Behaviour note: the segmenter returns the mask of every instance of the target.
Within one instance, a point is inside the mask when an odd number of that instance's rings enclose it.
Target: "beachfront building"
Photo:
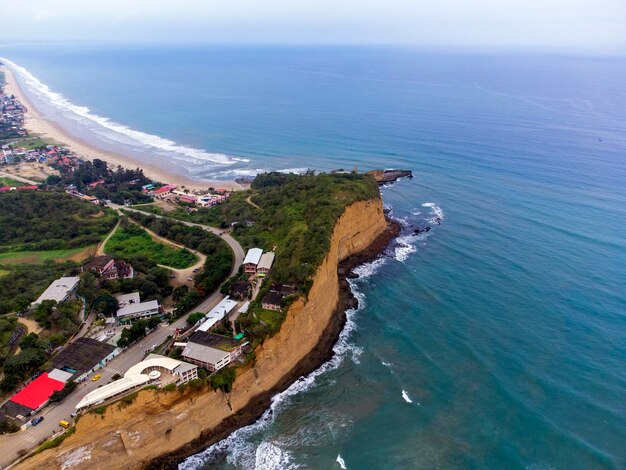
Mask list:
[[[123,396],[146,385],[151,384],[162,386],[172,383],[179,385],[190,381],[198,377],[196,365],[191,364],[171,358],[155,354],[150,354],[144,360],[128,369],[123,378],[103,386],[87,394],[76,406],[78,410]]]
[[[153,300],[145,302],[141,302],[139,292],[134,292],[134,293],[118,295],[117,298],[119,308],[116,313],[117,319],[121,324],[127,324],[132,321],[138,319],[145,319],[160,315],[160,306],[157,300]]]
[[[172,193],[177,187],[176,185],[165,185],[153,191],[153,195],[160,198],[163,198],[168,195]]]
[[[261,257],[257,267],[256,274],[260,277],[264,277],[270,272],[275,256],[274,252],[264,252]]]
[[[259,248],[252,248],[249,249],[243,262],[244,272],[250,274],[255,274],[262,255],[263,254],[263,250]]]
[[[187,361],[200,367],[205,368],[210,371],[216,371],[230,364],[234,361],[241,355],[243,348],[247,343],[236,339],[201,331],[196,331],[189,339],[182,353],[182,357]]]
[[[66,300],[74,292],[78,285],[80,280],[79,277],[62,277],[54,281],[51,284],[31,305],[32,306],[38,305],[45,300],[53,300],[60,303]]]

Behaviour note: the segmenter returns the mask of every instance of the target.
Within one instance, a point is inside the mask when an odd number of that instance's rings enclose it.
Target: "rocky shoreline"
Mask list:
[[[332,349],[345,325],[346,321],[346,310],[357,307],[358,303],[352,292],[347,279],[351,277],[350,273],[355,267],[374,260],[381,255],[392,240],[399,235],[401,227],[397,222],[387,219],[388,225],[386,230],[382,233],[364,250],[351,256],[340,262],[338,267],[339,299],[337,306],[329,324],[325,328],[321,339],[313,350],[293,368],[271,389],[255,397],[241,410],[222,421],[218,426],[204,432],[197,438],[173,452],[153,458],[144,468],[150,470],[164,470],[177,469],[180,462],[191,455],[198,453],[217,442],[223,439],[236,430],[257,421],[269,407],[273,396],[287,388],[301,377],[308,375],[330,359],[333,355]]]

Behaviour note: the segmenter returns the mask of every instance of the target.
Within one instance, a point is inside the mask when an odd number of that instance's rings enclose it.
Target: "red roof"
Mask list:
[[[12,397],[10,401],[14,402],[32,409],[36,409],[37,408],[47,401],[54,391],[61,390],[64,386],[64,382],[63,382],[50,378],[47,373],[44,373],[23,389]]]
[[[20,190],[29,190],[38,189],[38,186],[34,185],[27,185],[23,186],[18,186],[17,189]]]
[[[4,187],[0,187],[0,191],[9,191],[10,189],[10,187],[6,186],[2,186]]]
[[[167,185],[155,190],[154,189],[154,194],[161,194],[175,189],[178,187],[175,185]]]

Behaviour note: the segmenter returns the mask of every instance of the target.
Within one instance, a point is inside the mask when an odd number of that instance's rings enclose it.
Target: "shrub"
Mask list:
[[[211,375],[210,380],[211,388],[215,390],[219,389],[229,394],[232,390],[232,387],[236,377],[236,373],[235,369],[229,367],[225,367]]]

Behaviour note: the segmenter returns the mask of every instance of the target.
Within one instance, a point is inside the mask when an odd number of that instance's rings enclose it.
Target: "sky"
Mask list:
[[[592,51],[626,54],[626,0],[100,0],[0,0],[3,21],[0,30],[0,43],[31,41],[203,42],[212,43],[277,44],[398,44],[441,47],[560,49],[585,52]]]

